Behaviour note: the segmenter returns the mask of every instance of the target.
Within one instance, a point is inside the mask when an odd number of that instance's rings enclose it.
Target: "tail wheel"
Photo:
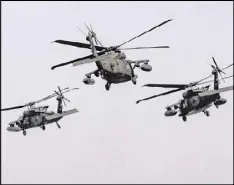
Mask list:
[[[105,86],[106,90],[109,91],[110,87],[111,84],[109,83],[108,82]]]
[[[208,111],[206,111],[204,112],[207,117],[211,116],[210,115],[210,112]]]
[[[187,121],[187,117],[185,116],[182,117],[182,118],[185,123]]]
[[[26,136],[26,132],[27,131],[23,130],[23,135]]]
[[[96,77],[99,77],[99,71],[95,71],[94,74]]]

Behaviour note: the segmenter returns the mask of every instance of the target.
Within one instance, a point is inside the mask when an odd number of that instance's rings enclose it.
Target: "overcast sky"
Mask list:
[[[2,112],[1,122],[2,134],[2,183],[233,183],[233,92],[226,92],[221,95],[228,100],[226,104],[218,109],[211,107],[209,118],[202,113],[188,117],[185,124],[180,117],[164,117],[165,107],[176,102],[181,98],[182,92],[136,104],[136,100],[165,91],[159,88],[141,88],[146,83],[190,83],[207,76],[211,73],[212,55],[221,68],[233,63],[233,2],[219,2],[214,2],[2,2],[2,57],[1,62],[2,102],[1,107],[7,107],[20,105],[37,100],[54,92],[58,85],[62,87],[79,87],[80,90],[67,93],[66,96],[71,102],[66,109],[78,108],[79,113],[64,117],[60,122],[61,130],[54,124],[47,126],[45,132],[38,128],[28,130],[26,138],[22,133],[11,133],[6,130],[7,124],[21,116],[24,109]],[[168,19],[174,20],[126,45],[124,47],[169,45],[171,49],[162,49],[130,51],[126,51],[127,58],[132,60],[149,59],[153,69],[149,74],[136,68],[136,73],[139,77],[136,86],[129,82],[112,86],[109,92],[104,89],[106,81],[95,77],[96,83],[92,87],[82,83],[85,74],[96,69],[95,63],[75,67],[71,65],[51,71],[51,66],[90,54],[89,50],[82,49],[56,44],[51,42],[57,39],[86,42],[84,35],[77,29],[77,25],[85,32],[84,22],[91,24],[99,39],[106,46],[117,45]],[[57,102],[54,98],[39,105],[50,105],[49,110],[56,110]],[[232,85],[232,80],[227,80],[220,87]],[[234,70],[230,67],[225,73],[232,75]]]

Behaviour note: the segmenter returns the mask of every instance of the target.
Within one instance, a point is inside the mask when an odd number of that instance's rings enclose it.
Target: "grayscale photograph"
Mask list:
[[[204,184],[233,184],[233,1],[164,1],[54,1],[18,1],[1,1],[1,36],[2,40],[1,79],[1,176],[2,184]]]

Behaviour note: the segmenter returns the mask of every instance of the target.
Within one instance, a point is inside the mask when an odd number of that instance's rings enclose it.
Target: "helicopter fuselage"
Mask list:
[[[181,115],[187,115],[193,111],[203,110],[203,108],[207,107],[208,105],[208,108],[211,103],[212,103],[217,99],[219,95],[213,95],[209,96],[201,97],[198,95],[192,97],[191,98],[185,99],[184,100],[182,104]]]
[[[56,114],[52,111],[48,112],[44,110],[39,111],[41,112],[36,112],[40,109],[33,109],[25,111],[24,110],[23,116],[19,117],[17,120],[10,123],[8,124],[11,126],[7,127],[8,132],[9,131],[15,132],[17,131],[29,129],[29,128],[40,127],[44,125],[46,125],[59,120],[60,118],[57,120],[50,121],[45,119],[46,116]]]
[[[193,96],[189,98],[181,100],[180,107],[180,111],[179,116],[187,116],[199,113],[200,112],[204,112],[213,105],[211,104],[213,103],[217,106],[222,105],[226,103],[226,99],[222,98],[221,98],[219,94],[213,94],[215,95],[210,95],[201,97],[198,95]],[[177,111],[169,109],[171,110],[167,110],[165,113],[166,116],[173,116],[177,113],[175,112]]]
[[[45,125],[56,122],[55,123],[57,124],[58,128],[61,128],[59,124],[58,123],[59,120],[65,116],[67,116],[75,113],[79,111],[76,108],[65,111],[63,111],[62,105],[62,101],[66,106],[64,99],[69,102],[69,100],[64,97],[63,94],[72,90],[79,89],[77,88],[72,88],[74,89],[65,88],[62,91],[58,85],[59,94],[56,90],[54,94],[44,97],[44,98],[37,101],[28,103],[24,105],[1,109],[4,110],[9,110],[21,108],[27,106],[28,108],[29,109],[24,111],[22,116],[21,116],[16,120],[9,123],[9,127],[7,127],[7,130],[11,132],[18,132],[22,130],[23,131],[23,135],[26,135],[26,130],[30,128],[41,127],[43,131],[44,129],[45,131]],[[51,111],[47,111],[47,110],[49,106],[42,106],[34,107],[35,103],[38,103],[49,99],[54,97],[57,96],[56,100],[58,101],[57,112]],[[68,90],[64,92],[61,92],[65,90]]]

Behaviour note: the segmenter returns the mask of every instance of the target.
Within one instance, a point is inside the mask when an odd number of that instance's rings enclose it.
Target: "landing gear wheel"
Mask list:
[[[45,126],[44,125],[41,127],[43,131],[44,129],[45,131]]]
[[[23,134],[25,137],[26,135],[26,131],[24,129]]]
[[[206,111],[204,112],[207,117],[211,116],[210,115],[210,112],[208,111]]]
[[[97,72],[94,72],[94,75],[97,77],[99,77],[99,71],[95,71]]]
[[[187,121],[187,117],[185,116],[182,117],[182,118],[185,123]]]
[[[109,91],[111,84],[109,83],[108,82],[105,86],[106,90]]]
[[[136,85],[137,82],[136,79],[132,79],[133,84]]]

